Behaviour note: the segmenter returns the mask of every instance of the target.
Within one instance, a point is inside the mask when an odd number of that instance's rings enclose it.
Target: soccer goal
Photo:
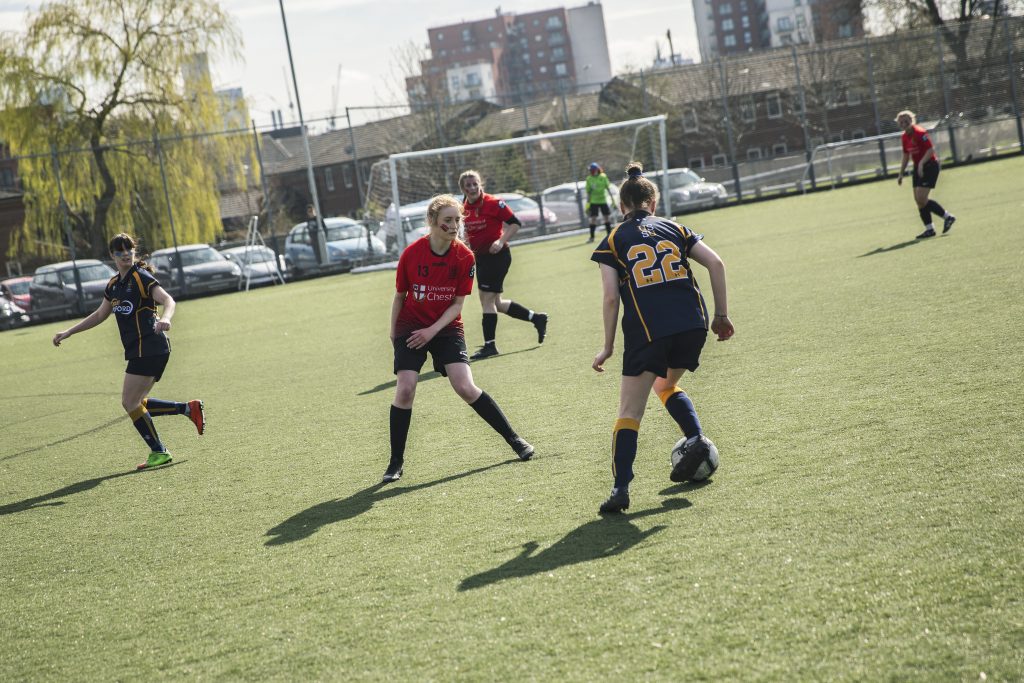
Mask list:
[[[650,117],[568,130],[427,150],[396,153],[373,165],[368,186],[368,209],[382,219],[395,247],[400,249],[425,231],[425,208],[430,198],[439,193],[450,193],[459,196],[458,177],[465,170],[474,169],[480,173],[487,193],[501,196],[523,223],[518,236],[531,236],[578,229],[587,223],[585,208],[587,200],[583,188],[590,163],[599,163],[615,186],[621,184],[626,164],[633,159],[643,162],[646,171],[666,170],[667,149],[665,115]],[[662,199],[668,201],[668,174],[661,173]],[[617,205],[617,190],[608,200]]]

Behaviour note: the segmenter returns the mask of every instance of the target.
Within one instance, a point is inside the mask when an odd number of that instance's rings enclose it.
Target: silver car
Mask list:
[[[322,220],[326,229],[325,239],[327,251],[327,266],[322,266],[317,262],[313,248],[308,224],[304,222],[295,225],[289,232],[285,241],[285,256],[289,269],[297,276],[310,272],[330,270],[335,271],[350,269],[365,260],[384,256],[386,246],[362,224],[348,218],[327,218]]]
[[[727,201],[728,193],[723,184],[707,181],[694,171],[688,168],[668,168],[669,202],[671,213],[675,215],[721,205]],[[645,177],[657,185],[659,191],[664,191],[661,171],[644,172]]]
[[[578,181],[574,183],[566,183],[547,188],[542,193],[542,199],[545,209],[551,209],[557,216],[558,220],[556,225],[580,225],[580,211],[583,211],[583,225],[588,223],[588,219],[585,182]],[[617,222],[621,221],[621,213],[618,206],[619,202],[618,189],[614,183],[609,186],[612,204],[610,208],[612,221]]]
[[[239,266],[242,272],[240,282],[241,287],[247,282],[250,286],[280,282],[288,277],[287,267],[283,256],[278,257],[271,248],[261,245],[248,245],[225,249],[221,251],[228,259]]]

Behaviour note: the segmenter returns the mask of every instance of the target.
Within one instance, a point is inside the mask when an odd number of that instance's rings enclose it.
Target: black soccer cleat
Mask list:
[[[710,454],[710,447],[706,438],[701,434],[695,441],[686,443],[683,448],[683,454],[679,461],[673,468],[670,474],[670,480],[677,483],[681,483],[691,479],[701,465]]]
[[[510,445],[516,453],[519,458],[524,461],[528,460],[533,456],[535,451],[534,447],[521,437],[517,437],[510,442]]]
[[[928,238],[936,236],[935,230],[930,228],[925,230],[921,233],[917,235],[915,239],[921,239]]]
[[[607,500],[602,503],[599,509],[599,514],[609,514],[620,513],[629,509],[630,501],[628,489],[621,490],[613,488],[611,494]]]
[[[498,355],[500,354],[494,342],[490,342],[484,344],[480,349],[470,356],[470,360],[475,361]]]
[[[390,483],[398,480],[402,477],[404,461],[399,461],[396,463],[390,463],[382,478],[382,483]]]
[[[949,214],[944,218],[943,229],[943,234],[947,233],[952,227],[956,220],[956,216]]]
[[[548,315],[545,313],[538,313],[533,316],[532,322],[536,329],[538,337],[538,344],[542,344],[544,342],[546,335],[546,331],[548,320]]]

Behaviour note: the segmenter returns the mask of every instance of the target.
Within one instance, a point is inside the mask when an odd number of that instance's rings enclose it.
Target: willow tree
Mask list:
[[[18,157],[26,210],[25,224],[12,237],[9,253],[54,257],[64,253],[66,220],[81,252],[104,256],[108,236],[121,230],[136,233],[150,249],[170,244],[170,225],[161,172],[162,161],[179,242],[211,241],[220,230],[218,186],[243,173],[249,137],[205,134],[225,130],[227,117],[222,101],[213,91],[206,63],[208,56],[237,57],[241,38],[228,15],[212,0],[70,0],[47,4],[27,17],[25,35],[5,35],[0,50],[0,99],[6,104],[0,115],[0,136]]]

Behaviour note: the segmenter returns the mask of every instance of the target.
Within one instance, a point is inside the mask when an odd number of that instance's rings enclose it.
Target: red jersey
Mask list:
[[[454,298],[471,294],[475,269],[475,259],[471,250],[460,241],[454,240],[446,254],[438,255],[431,249],[429,236],[424,236],[413,242],[401,255],[397,266],[396,291],[407,292],[396,324],[396,335],[402,336],[434,324],[452,304]],[[439,336],[462,334],[463,327],[460,315],[439,332]]]
[[[936,155],[927,130],[920,126],[915,124],[910,128],[903,132],[901,140],[904,153],[910,154],[915,165],[918,164],[925,155],[930,153],[929,161],[938,159]]]
[[[503,200],[483,192],[481,198],[473,203],[464,200],[464,209],[465,217],[464,222],[466,235],[470,246],[475,253],[486,253],[491,245],[503,236],[503,224],[514,216],[514,212],[509,208]]]

